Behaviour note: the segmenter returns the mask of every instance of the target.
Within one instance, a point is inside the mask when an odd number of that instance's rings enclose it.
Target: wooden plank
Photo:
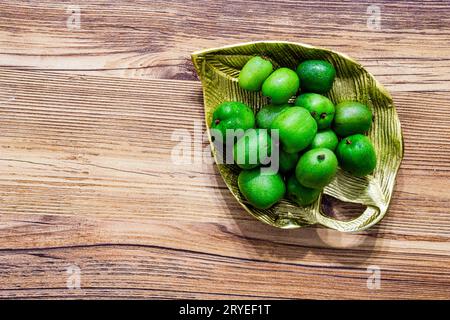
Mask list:
[[[124,1],[76,1],[80,11],[80,29],[67,29],[67,20],[72,13],[67,9],[72,3],[57,3],[53,0],[19,2],[12,0],[2,1],[0,12],[0,65],[6,67],[42,69],[85,74],[112,75],[135,78],[195,79],[195,74],[189,60],[190,53],[200,49],[257,40],[285,40],[303,42],[338,50],[351,56],[358,60],[392,91],[448,91],[450,78],[450,6],[447,1],[377,1],[376,4],[371,1],[262,1],[208,1]],[[368,7],[374,4],[379,6],[381,14],[380,31],[368,28]]]
[[[211,163],[176,164],[172,163],[172,151],[179,143],[172,135],[175,130],[185,130],[193,135],[204,130],[200,83],[196,81],[170,80],[141,80],[0,69],[0,164],[0,198],[2,202],[0,218],[0,297],[52,297],[249,298],[450,298],[450,272],[447,267],[450,261],[450,200],[448,194],[450,186],[450,112],[445,106],[449,96],[448,92],[395,92],[394,97],[405,134],[405,156],[388,216],[375,228],[356,234],[343,234],[326,229],[277,230],[256,221],[245,213],[231,196]],[[73,264],[81,268],[82,289],[67,290],[67,267]],[[381,290],[367,289],[367,268],[372,265],[380,266],[382,274]],[[208,145],[197,138],[202,148]]]

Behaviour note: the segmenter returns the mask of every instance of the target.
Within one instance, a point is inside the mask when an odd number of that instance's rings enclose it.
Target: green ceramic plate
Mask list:
[[[226,184],[239,203],[252,215],[263,222],[279,228],[293,228],[319,224],[334,229],[347,232],[364,230],[379,222],[386,213],[392,196],[396,175],[403,156],[403,145],[400,123],[390,94],[359,64],[345,55],[329,50],[298,43],[269,41],[271,42],[254,42],[199,51],[192,54],[192,59],[203,86],[205,118],[208,129],[212,118],[212,114],[216,106],[223,101],[243,101],[253,108],[255,112],[268,103],[267,98],[263,97],[260,92],[249,92],[239,88],[237,79],[240,69],[252,56],[259,55],[271,60],[275,68],[283,66],[295,69],[301,61],[309,59],[322,59],[330,62],[336,67],[336,78],[332,89],[327,95],[335,104],[345,100],[357,100],[369,106],[374,114],[374,121],[369,135],[377,151],[378,163],[373,175],[362,178],[356,178],[340,170],[333,181],[324,189],[324,193],[346,202],[360,203],[368,207],[360,216],[348,221],[338,221],[322,213],[320,207],[321,196],[316,203],[306,207],[299,207],[289,200],[283,200],[270,209],[260,210],[253,207],[245,201],[237,186],[237,177],[240,171],[236,165],[218,164],[218,169]],[[211,145],[217,162],[217,158],[213,143]]]

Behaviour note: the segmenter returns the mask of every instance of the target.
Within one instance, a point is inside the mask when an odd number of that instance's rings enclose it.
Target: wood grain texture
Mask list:
[[[369,31],[366,26],[368,2],[337,1],[279,2],[235,1],[202,3],[195,1],[171,2],[117,1],[113,5],[106,1],[78,2],[81,9],[81,30],[68,32],[65,24],[67,3],[2,1],[0,8],[0,298],[312,298],[450,298],[450,111],[447,105],[450,97],[450,6],[444,1],[425,1],[380,2],[382,13],[382,31]],[[189,61],[189,52],[207,47],[263,39],[278,39],[307,42],[344,52],[359,60],[392,92],[401,121],[405,140],[405,156],[387,217],[376,227],[358,234],[343,234],[324,229],[276,230],[254,220],[239,206],[224,185],[213,164],[198,162],[191,164],[175,164],[172,160],[173,148],[180,144],[173,130],[186,130],[201,149],[208,147],[200,136],[204,130],[201,87]],[[70,264],[81,267],[81,289],[67,290],[67,268]],[[381,290],[367,289],[367,267],[372,265],[381,267]],[[325,205],[338,216],[356,214],[355,209],[328,199]]]
[[[381,31],[372,31],[367,28],[368,6],[373,5],[374,1],[274,1],[242,0],[198,1],[144,1],[140,0],[124,1],[63,1],[57,3],[53,0],[36,1],[25,1],[3,0],[0,12],[0,65],[24,68],[45,69],[104,75],[108,74],[136,78],[194,79],[195,75],[189,60],[190,53],[196,50],[241,42],[261,40],[283,40],[309,43],[343,52],[358,60],[390,90],[427,91],[447,90],[450,72],[450,7],[447,1],[377,1],[381,11]],[[68,30],[66,26],[69,5],[77,5],[81,11],[80,29]]]

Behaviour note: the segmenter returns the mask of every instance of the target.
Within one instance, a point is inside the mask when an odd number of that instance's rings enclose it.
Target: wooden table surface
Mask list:
[[[0,1],[0,298],[353,298],[450,298],[450,3],[446,1],[216,1],[53,1]],[[320,228],[278,230],[254,220],[238,205],[225,186],[214,165],[195,160],[192,164],[174,164],[171,151],[180,142],[173,137],[177,129],[193,134],[193,144],[205,147],[201,86],[190,61],[191,51],[255,40],[290,40],[329,48],[345,53],[361,62],[392,93],[404,131],[405,153],[388,216],[377,226],[363,233],[345,234]],[[326,206],[345,218],[358,213],[355,208],[329,199]],[[374,28],[372,16],[380,9],[380,29]],[[380,286],[371,280],[380,270]],[[79,29],[73,27],[79,13]]]

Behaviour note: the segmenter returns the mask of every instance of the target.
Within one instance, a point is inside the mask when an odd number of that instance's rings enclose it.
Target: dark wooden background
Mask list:
[[[298,298],[450,298],[450,4],[446,1],[126,1],[20,1],[0,0],[0,298]],[[171,160],[171,152],[177,143],[172,136],[174,129],[185,129],[192,133],[203,120],[201,87],[190,61],[191,51],[254,40],[290,40],[329,48],[345,53],[361,62],[393,95],[401,121],[405,140],[405,155],[388,215],[379,225],[367,231],[355,234],[344,234],[324,229],[278,230],[254,220],[232,198],[212,164],[174,165]],[[367,27],[369,5],[378,5],[381,12],[381,30]],[[371,265],[381,269],[381,288],[372,290],[366,285]],[[347,219],[356,209],[330,200],[326,205]],[[73,9],[70,4],[80,8],[80,29],[68,29],[66,22]],[[80,288],[68,289],[72,278],[67,269],[80,268]]]

